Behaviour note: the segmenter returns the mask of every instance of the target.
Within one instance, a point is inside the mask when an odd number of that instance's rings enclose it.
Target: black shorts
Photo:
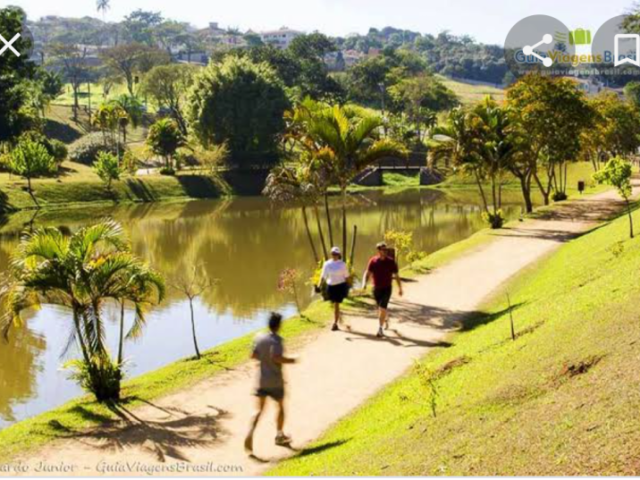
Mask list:
[[[376,303],[380,308],[387,309],[392,293],[392,287],[385,288],[374,288],[373,292]]]
[[[269,397],[276,401],[281,401],[284,397],[284,388],[257,388],[255,395],[262,398]]]
[[[329,285],[327,288],[327,292],[328,300],[332,303],[338,303],[338,304],[342,303],[348,294],[348,287],[347,282],[335,285]]]

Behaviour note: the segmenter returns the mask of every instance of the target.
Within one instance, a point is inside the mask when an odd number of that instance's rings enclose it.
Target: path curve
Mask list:
[[[433,272],[405,285],[405,297],[391,302],[392,324],[388,339],[375,339],[376,320],[371,314],[348,317],[351,331],[332,332],[323,330],[296,350],[301,362],[286,369],[289,388],[287,430],[294,439],[293,447],[298,449],[318,437],[330,426],[410,368],[414,361],[431,349],[446,346],[445,336],[456,327],[463,316],[475,310],[491,293],[512,276],[554,250],[571,237],[592,227],[623,206],[615,192],[611,191],[581,199],[559,207],[538,220],[528,220],[513,227],[496,232],[494,240]],[[160,474],[201,475],[258,475],[279,459],[295,454],[295,450],[274,446],[275,424],[273,407],[267,409],[255,436],[255,452],[262,460],[249,459],[243,452],[242,444],[254,406],[253,390],[255,365],[249,363],[234,370],[214,377],[128,413],[129,421],[98,427],[70,439],[56,440],[19,461],[31,467],[31,475],[40,461],[53,466],[73,466],[72,475],[142,475],[152,470]],[[42,472],[52,476],[58,472]]]

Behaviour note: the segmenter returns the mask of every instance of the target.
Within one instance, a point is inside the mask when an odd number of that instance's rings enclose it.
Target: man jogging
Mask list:
[[[397,263],[388,254],[387,245],[383,242],[377,243],[377,255],[371,258],[368,264],[363,281],[363,288],[366,289],[369,280],[372,276],[374,287],[373,292],[376,303],[378,307],[379,321],[379,327],[377,335],[380,338],[384,336],[383,329],[384,327],[388,328],[388,306],[392,293],[392,282],[395,277],[397,283],[399,296],[402,297],[403,293],[401,281],[398,271]]]
[[[245,448],[249,454],[253,454],[253,435],[266,403],[268,396],[278,403],[277,429],[277,435],[274,442],[278,445],[285,446],[291,444],[291,439],[285,435],[283,430],[285,419],[284,399],[285,395],[284,380],[282,370],[282,365],[295,363],[295,359],[284,356],[283,338],[278,335],[282,321],[282,316],[277,313],[271,313],[268,323],[270,332],[261,335],[256,338],[251,358],[260,362],[259,381],[258,386],[255,394],[258,400],[258,409],[252,420],[250,430],[245,440]]]

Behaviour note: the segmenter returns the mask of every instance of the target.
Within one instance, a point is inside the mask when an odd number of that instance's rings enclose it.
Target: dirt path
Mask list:
[[[496,232],[496,239],[459,259],[406,285],[404,298],[393,300],[391,330],[386,339],[375,339],[376,321],[371,310],[363,309],[349,316],[350,331],[333,332],[323,331],[299,349],[299,364],[286,369],[289,387],[287,431],[294,439],[293,446],[298,450],[405,371],[430,349],[448,345],[443,339],[458,323],[462,316],[474,311],[488,295],[513,275],[555,249],[564,241],[587,229],[622,206],[614,192],[608,192],[565,205],[539,220],[528,220],[513,228]],[[275,435],[274,408],[269,408],[258,429],[255,440],[256,453],[262,460],[250,459],[244,454],[242,444],[256,400],[252,397],[254,365],[246,365],[126,414],[128,420],[100,427],[73,437],[55,441],[22,461],[34,467],[41,461],[53,466],[73,466],[72,475],[140,475],[153,468],[159,474],[234,474],[259,475],[278,459],[295,454],[294,450],[274,446],[273,439]],[[189,466],[194,470],[170,470]]]

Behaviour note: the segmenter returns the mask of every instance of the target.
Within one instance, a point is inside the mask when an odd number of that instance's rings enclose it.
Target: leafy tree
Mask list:
[[[130,95],[123,94],[114,99],[111,103],[120,111],[120,113],[124,112],[124,114],[120,114],[118,118],[118,126],[122,135],[122,142],[126,147],[127,139],[127,130],[129,126],[136,128],[139,126],[142,121],[144,114],[144,109],[142,101],[138,97]]]
[[[279,136],[284,129],[283,114],[289,104],[283,85],[274,72],[266,63],[256,64],[247,59],[230,57],[219,64],[211,63],[196,76],[189,101],[188,114],[192,130],[203,146],[226,143],[229,147],[232,162],[237,165],[248,166],[269,163],[274,160]]]
[[[54,158],[41,143],[26,138],[21,140],[11,153],[9,167],[11,172],[22,177],[27,180],[27,185],[28,191],[37,206],[39,205],[32,188],[32,179],[53,173],[57,170],[57,164]]]
[[[135,94],[135,84],[136,76],[148,71],[157,65],[165,64],[169,62],[169,58],[166,52],[150,46],[139,43],[129,43],[127,44],[121,44],[101,51],[100,56],[111,71],[125,80],[129,94],[132,96]]]
[[[517,122],[521,124],[523,131],[527,133],[532,157],[538,164],[533,176],[544,198],[545,204],[549,204],[551,192],[555,190],[557,199],[566,198],[567,168],[568,162],[573,161],[578,157],[581,147],[581,133],[591,126],[593,113],[582,91],[578,89],[575,81],[565,78],[553,78],[536,74],[530,74],[523,77],[510,87],[507,93],[507,102]],[[546,186],[543,182],[540,173],[541,168],[545,168],[547,176]]]
[[[187,64],[172,64],[168,65],[160,65],[153,68],[145,77],[142,87],[144,94],[149,95],[156,104],[159,107],[168,109],[172,118],[176,121],[183,134],[187,135],[187,124],[184,113],[185,104],[187,93],[193,83],[193,78],[199,67]]]
[[[632,213],[630,200],[632,193],[631,179],[633,172],[631,163],[621,157],[617,156],[611,159],[605,164],[604,168],[594,174],[593,178],[597,183],[610,185],[616,188],[619,194],[626,203],[630,227],[630,238],[634,238],[634,233]]]
[[[173,169],[173,158],[178,148],[184,145],[184,138],[182,134],[174,121],[168,118],[164,118],[157,121],[150,127],[146,142],[152,150],[154,154],[161,156],[164,160],[166,169],[169,170]]]
[[[423,136],[423,132],[435,122],[437,113],[442,111],[449,110],[459,104],[456,95],[433,75],[423,74],[402,80],[388,89],[393,103],[393,110],[406,113],[409,120],[415,125],[417,138],[421,140]]]
[[[636,108],[640,107],[640,82],[633,81],[626,84],[624,88],[624,95],[632,104],[636,106]]]
[[[120,179],[121,172],[119,164],[118,157],[108,152],[98,152],[97,159],[93,167],[95,172],[104,183],[105,183],[107,190],[111,191],[112,182]]]
[[[57,228],[41,228],[23,237],[14,257],[12,275],[14,281],[9,293],[3,298],[5,309],[12,315],[5,327],[5,332],[13,326],[22,325],[20,315],[22,311],[45,304],[55,305],[71,310],[72,330],[68,345],[78,344],[82,359],[71,363],[77,369],[74,377],[100,401],[115,401],[119,399],[122,374],[122,365],[111,360],[107,347],[103,310],[106,301],[110,300],[131,302],[135,308],[135,320],[127,337],[132,338],[139,336],[145,324],[145,309],[150,305],[163,300],[165,291],[163,278],[137,259],[131,252],[119,224],[110,221],[83,228],[69,237]]]
[[[116,146],[116,150],[119,151],[119,143],[118,132],[121,124],[125,122],[128,116],[126,110],[119,104],[113,101],[105,102],[98,106],[92,117],[91,121],[93,126],[98,128],[102,131],[104,144],[105,147]]]
[[[22,133],[32,127],[32,118],[25,107],[28,101],[27,91],[25,87],[25,81],[33,79],[35,72],[33,64],[27,61],[26,56],[22,55],[18,57],[12,54],[5,53],[0,63],[0,142],[16,139]],[[0,8],[0,32],[7,35],[10,31],[17,33],[22,31],[22,26],[26,21],[26,15],[20,8],[14,7]],[[26,44],[22,49],[26,49],[30,46]]]
[[[110,8],[110,0],[97,0],[96,3],[96,8],[98,12],[102,12],[103,17],[103,19],[106,14],[107,10],[111,9]]]
[[[582,133],[582,147],[585,157],[591,161],[597,172],[601,162],[615,156],[623,156],[635,153],[640,146],[640,114],[633,103],[622,101],[615,92],[603,92],[589,101],[593,111],[593,126]]]
[[[123,22],[123,26],[127,37],[133,42],[154,46],[154,37],[153,33],[155,28],[159,26],[163,21],[162,15],[158,12],[144,11],[139,9],[126,16]]]

